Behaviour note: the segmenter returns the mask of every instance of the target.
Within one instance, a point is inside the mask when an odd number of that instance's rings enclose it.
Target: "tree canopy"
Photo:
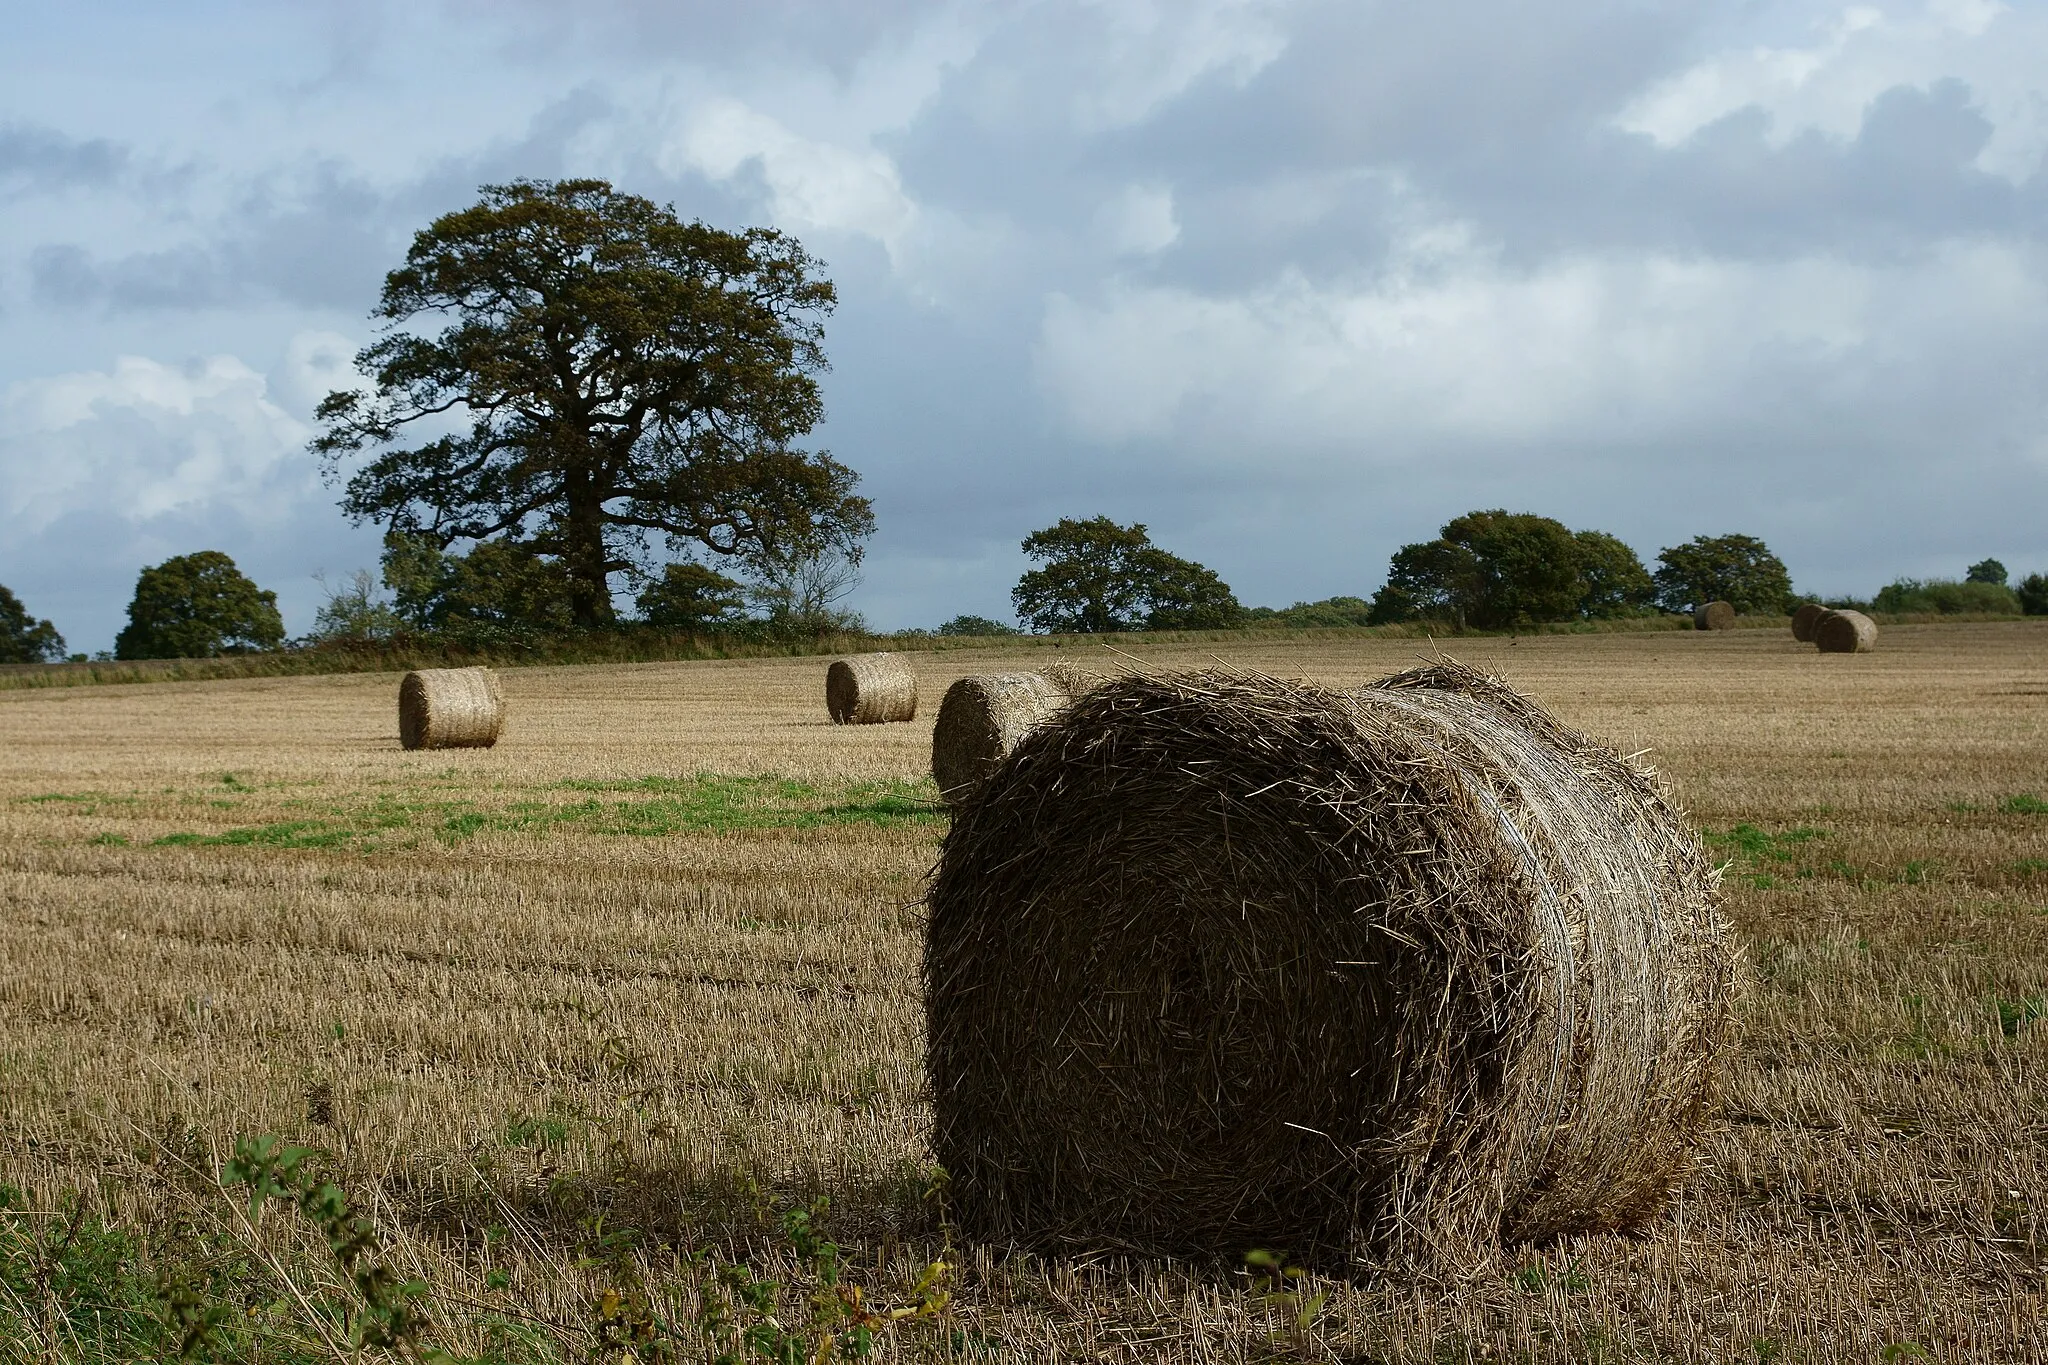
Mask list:
[[[728,627],[738,620],[747,600],[742,583],[692,561],[666,564],[662,576],[651,581],[638,595],[636,604],[647,623],[663,629],[700,632]]]
[[[2048,615],[2048,575],[2033,573],[2022,579],[2015,590],[2023,611],[2029,615]]]
[[[2005,586],[2008,581],[2008,570],[2002,562],[1994,558],[1987,558],[1968,567],[1965,581],[1973,583],[1984,583]]]
[[[479,540],[463,555],[450,554],[439,548],[431,537],[395,531],[387,533],[382,563],[384,583],[393,591],[395,613],[409,627],[479,644],[557,634],[573,627],[571,579],[562,560],[543,556],[532,543],[504,537]]]
[[[560,565],[570,620],[586,628],[612,621],[611,575],[635,569],[651,535],[721,556],[792,556],[797,545],[858,546],[874,525],[870,503],[853,492],[858,475],[826,453],[796,447],[821,419],[822,324],[836,293],[798,242],[768,228],[729,232],[677,218],[674,210],[589,179],[487,186],[476,206],[442,216],[416,235],[403,265],[388,275],[376,310],[386,334],[355,357],[375,390],[332,392],[317,411],[325,430],[311,443],[336,478],[348,456],[371,456],[348,477],[342,505],[352,518],[425,539],[442,551],[459,541],[489,542]]]
[[[1650,596],[1650,577],[1633,550],[1614,536],[1594,531],[1574,532],[1553,518],[1496,509],[1468,513],[1445,524],[1436,540],[1402,546],[1391,559],[1388,583],[1375,598],[1371,619],[1376,623],[1421,617],[1442,620],[1458,628],[1498,629],[1577,618],[1629,615],[1644,610]]]
[[[64,655],[64,640],[49,620],[35,620],[13,592],[4,586],[0,586],[0,663],[33,663],[60,660]]]
[[[1028,536],[1021,544],[1025,554],[1042,565],[1023,574],[1012,594],[1018,617],[1041,633],[1098,633],[1150,629],[1220,629],[1241,624],[1245,612],[1227,585],[1210,569],[1154,546],[1144,524],[1121,526],[1105,516],[1065,520]]]
[[[1794,598],[1787,566],[1759,539],[1745,535],[1730,534],[1715,537],[1699,536],[1686,544],[1662,549],[1654,576],[1658,600],[1668,610],[1687,613],[1711,601],[1728,601],[1738,613],[1777,614],[1790,610]]]
[[[115,655],[117,659],[192,658],[279,648],[285,633],[274,592],[258,588],[223,551],[209,550],[173,558],[142,570],[128,611],[129,623],[116,636]]]

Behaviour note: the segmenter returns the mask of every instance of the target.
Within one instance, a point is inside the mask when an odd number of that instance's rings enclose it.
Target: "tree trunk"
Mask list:
[[[615,619],[609,587],[602,501],[588,472],[576,472],[567,480],[568,515],[564,533],[564,564],[570,576],[571,609],[578,628],[595,629],[611,625]]]

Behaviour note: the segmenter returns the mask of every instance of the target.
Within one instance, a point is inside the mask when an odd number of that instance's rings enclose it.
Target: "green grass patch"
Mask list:
[[[1994,997],[1992,1003],[2003,1034],[2008,1037],[2017,1037],[2023,1029],[2036,1022],[2048,1018],[2048,996],[2036,994],[2014,999]]]
[[[468,796],[439,800],[408,799],[387,792],[365,805],[320,805],[299,819],[209,833],[177,832],[153,840],[152,847],[261,847],[291,849],[346,849],[371,853],[409,832],[454,844],[488,833],[544,835],[558,830],[628,837],[650,837],[752,830],[799,830],[860,826],[883,828],[939,825],[946,819],[930,781],[879,781],[824,788],[786,777],[702,774],[688,778],[650,777],[620,782],[577,781],[559,784],[552,791],[586,795],[580,800],[527,799],[500,806],[484,806]]]
[[[2048,814],[2048,801],[2032,794],[2019,794],[2004,799],[1999,806],[2000,812],[2008,814],[2031,815],[2041,815]]]
[[[769,775],[744,777],[703,774],[689,779],[645,778],[626,783],[564,783],[565,791],[654,792],[644,799],[608,800],[596,798],[564,803],[527,801],[499,810],[466,810],[444,818],[439,831],[444,839],[459,840],[486,832],[538,832],[562,826],[594,833],[646,837],[693,833],[865,825],[878,827],[930,825],[944,821],[932,783],[897,781],[858,783],[831,792],[796,780]]]
[[[153,841],[150,847],[207,847],[254,846],[301,849],[347,847],[360,837],[357,831],[346,828],[335,828],[322,821],[297,821],[233,829],[214,834],[182,832],[163,836]]]
[[[1744,822],[1724,831],[1704,830],[1702,835],[1709,846],[1729,853],[1731,864],[1740,863],[1742,872],[1752,889],[1769,890],[1782,885],[1778,875],[1797,860],[1800,849],[1811,841],[1826,837],[1827,832],[1817,827],[1803,826],[1784,831],[1772,832]],[[1810,869],[1802,866],[1797,870],[1800,876],[1811,876]]]

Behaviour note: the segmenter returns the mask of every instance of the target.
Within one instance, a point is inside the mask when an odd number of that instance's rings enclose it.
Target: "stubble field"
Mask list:
[[[818,1334],[836,1329],[842,1354],[868,1312],[878,1360],[2048,1360],[2048,627],[2035,623],[1891,628],[1876,655],[1821,657],[1780,631],[1472,639],[1451,647],[1627,753],[1645,750],[1729,866],[1722,885],[1752,976],[1723,1116],[1678,1204],[1640,1234],[1517,1249],[1445,1281],[1262,1277],[1258,1267],[998,1256],[950,1238],[921,1095],[918,896],[945,826],[925,777],[935,701],[955,675],[1049,662],[1046,648],[913,655],[925,703],[914,724],[835,728],[824,717],[821,659],[508,670],[509,731],[494,751],[401,752],[391,677],[363,676],[0,692],[0,1183],[0,1351],[28,1359],[124,1359],[189,1340],[196,1358],[340,1359],[368,1320],[304,1217],[275,1199],[250,1226],[247,1190],[216,1183],[238,1140],[266,1134],[303,1147],[378,1229],[373,1261],[420,1283],[427,1326],[405,1346],[491,1360],[817,1359]],[[1417,641],[1304,639],[1081,656],[1098,669],[1230,666],[1353,685],[1417,661]]]

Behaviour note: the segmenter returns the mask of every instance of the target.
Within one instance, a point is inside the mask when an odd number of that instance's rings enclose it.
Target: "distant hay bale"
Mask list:
[[[1687,822],[1644,774],[1496,681],[1444,664],[1411,671],[1350,693],[1234,673],[1122,678],[1096,688],[1037,730],[959,802],[929,889],[925,980],[935,1156],[948,1172],[960,1226],[979,1239],[1014,1245],[1232,1254],[1249,1245],[1465,1260],[1495,1243],[1633,1226],[1659,1208],[1689,1171],[1729,1038],[1735,969],[1710,862]]]
[[[1813,626],[1813,641],[1822,653],[1848,653],[1869,652],[1874,649],[1878,631],[1876,623],[1866,615],[1852,610],[1836,609],[1825,612]]]
[[[1799,605],[1792,618],[1792,633],[1798,642],[1813,642],[1815,638],[1815,627],[1819,619],[1830,610],[1818,602],[1809,602]]]
[[[942,700],[932,736],[932,773],[942,798],[951,801],[981,779],[1034,729],[1068,705],[1071,695],[1066,686],[1043,674],[1022,672],[964,677],[952,684]]]
[[[866,724],[914,720],[918,701],[916,676],[906,661],[898,654],[883,652],[838,659],[829,664],[826,681],[827,710],[834,724]]]
[[[1732,605],[1724,600],[1702,604],[1695,612],[1695,625],[1698,630],[1729,630],[1734,628],[1736,623],[1736,613]]]
[[[1078,697],[1104,680],[1102,675],[1065,660],[1057,660],[1038,669],[1041,675],[1056,684],[1070,697]]]
[[[407,749],[429,749],[494,746],[501,734],[505,718],[505,705],[496,675],[490,668],[471,667],[416,670],[405,675],[399,690],[399,724],[402,746]]]

